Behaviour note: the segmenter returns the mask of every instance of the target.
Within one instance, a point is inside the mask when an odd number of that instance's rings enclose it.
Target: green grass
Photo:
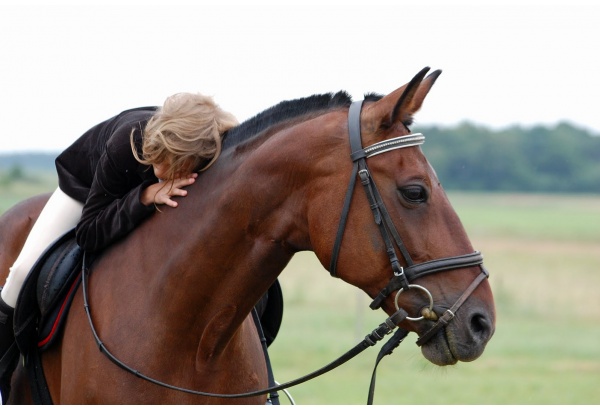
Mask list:
[[[572,194],[563,196],[553,195],[472,194],[462,193],[449,196],[452,202],[471,235],[493,237],[517,238],[531,240],[546,240],[551,239],[565,241],[600,243],[600,204],[597,196]]]
[[[415,344],[416,337],[411,334],[392,355],[385,358],[379,366],[375,404],[600,404],[600,274],[600,196],[517,195],[450,192],[449,196],[464,224],[475,247],[483,252],[497,306],[497,330],[483,355],[474,362],[439,368],[426,361]],[[373,312],[368,308],[369,298],[351,286],[331,277],[311,253],[299,253],[280,276],[285,298],[284,321],[278,337],[270,349],[276,380],[283,382],[299,377],[328,363],[347,351],[386,317],[381,311]],[[290,390],[298,404],[364,404],[374,361],[379,349],[379,344],[334,371]],[[23,197],[52,190],[56,184],[51,176],[34,184],[21,183],[0,187],[0,213]]]

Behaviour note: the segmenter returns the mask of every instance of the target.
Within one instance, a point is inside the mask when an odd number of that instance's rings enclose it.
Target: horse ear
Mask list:
[[[441,73],[441,69],[433,72],[426,78],[425,77],[430,68],[425,67],[408,83],[389,94],[377,102],[365,108],[365,120],[379,124],[379,128],[388,128],[401,121],[404,125],[410,125],[414,114],[421,108],[423,101],[438,77]]]
[[[398,120],[407,125],[411,124],[413,116],[421,107],[424,100],[433,85],[441,73],[441,70],[434,71],[423,80],[423,76],[428,72],[428,68],[424,69],[412,79],[407,88],[398,101],[392,112],[390,119],[391,124],[395,124]],[[411,86],[417,80],[418,84]]]

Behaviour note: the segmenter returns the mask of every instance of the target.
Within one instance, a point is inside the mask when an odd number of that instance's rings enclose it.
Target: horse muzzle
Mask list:
[[[459,361],[468,362],[475,360],[482,354],[488,342],[494,334],[495,328],[495,317],[494,310],[481,305],[476,300],[472,300],[470,304],[465,304],[460,311],[456,312],[452,320],[433,333],[432,332],[425,342],[422,337],[432,330],[440,320],[444,320],[444,315],[448,316],[448,311],[435,306],[433,316],[437,316],[437,321],[426,328],[425,332],[420,332],[420,337],[418,343],[421,347],[423,356],[434,364],[442,366],[455,364]],[[429,319],[423,322],[430,323]]]

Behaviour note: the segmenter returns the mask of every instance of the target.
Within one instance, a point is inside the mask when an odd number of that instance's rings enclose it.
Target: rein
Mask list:
[[[421,290],[428,296],[430,304],[429,310],[433,316],[433,298],[427,288],[409,283],[416,279],[433,273],[472,266],[481,266],[482,271],[450,309],[445,312],[428,331],[416,341],[419,346],[425,343],[454,318],[454,314],[481,282],[489,276],[482,264],[484,260],[479,252],[465,255],[439,259],[417,264],[413,262],[396,229],[368,170],[366,159],[392,150],[424,144],[425,137],[420,133],[389,139],[362,149],[360,126],[360,114],[363,101],[357,101],[350,106],[348,123],[353,169],[344,202],[333,251],[330,272],[332,276],[336,276],[337,262],[356,181],[359,176],[371,206],[374,218],[384,241],[394,276],[369,306],[376,310],[392,292],[397,291],[395,302],[397,310],[355,346],[337,359],[315,371],[292,381],[256,391],[234,394],[221,394],[199,391],[171,385],[147,376],[120,360],[108,350],[98,335],[91,316],[91,307],[89,303],[87,279],[89,272],[84,252],[82,267],[82,288],[85,310],[94,339],[100,350],[110,361],[127,372],[156,385],[181,392],[202,396],[218,398],[246,398],[278,392],[305,382],[324,374],[340,366],[380,341],[395,330],[395,334],[382,347],[376,360],[369,389],[368,404],[373,403],[377,367],[382,358],[392,353],[408,334],[407,330],[397,327],[404,320],[423,320],[424,316],[416,318],[409,317],[406,311],[398,306],[397,300],[401,292],[413,289]],[[394,243],[400,251],[407,266],[402,267],[396,254]]]
[[[221,394],[199,391],[171,385],[148,376],[128,365],[111,353],[99,337],[91,316],[91,308],[88,297],[88,286],[87,279],[89,272],[86,261],[86,254],[84,253],[82,265],[82,287],[84,307],[93,336],[101,352],[113,363],[130,374],[156,385],[177,391],[202,396],[218,398],[245,398],[259,396],[276,392],[292,387],[310,380],[329,372],[347,362],[368,348],[376,344],[396,329],[396,334],[381,348],[373,373],[369,395],[372,401],[375,382],[375,373],[377,365],[383,356],[391,354],[393,349],[406,337],[408,331],[396,327],[407,315],[404,310],[399,310],[389,317],[355,346],[337,359],[325,366],[311,373],[291,381],[264,389],[250,392],[234,394]]]

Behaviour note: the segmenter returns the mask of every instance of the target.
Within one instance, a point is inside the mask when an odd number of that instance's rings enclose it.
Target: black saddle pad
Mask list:
[[[266,293],[262,297],[257,304],[256,307],[262,329],[268,346],[270,346],[275,339],[279,331],[283,317],[283,295],[279,280],[276,280]]]
[[[49,346],[54,337],[58,332],[68,309],[68,306],[80,279],[81,261],[84,254],[75,242],[74,229],[59,239],[48,248],[38,260],[25,281],[17,302],[14,321],[15,334],[18,346],[23,354],[29,352],[31,348]]]

